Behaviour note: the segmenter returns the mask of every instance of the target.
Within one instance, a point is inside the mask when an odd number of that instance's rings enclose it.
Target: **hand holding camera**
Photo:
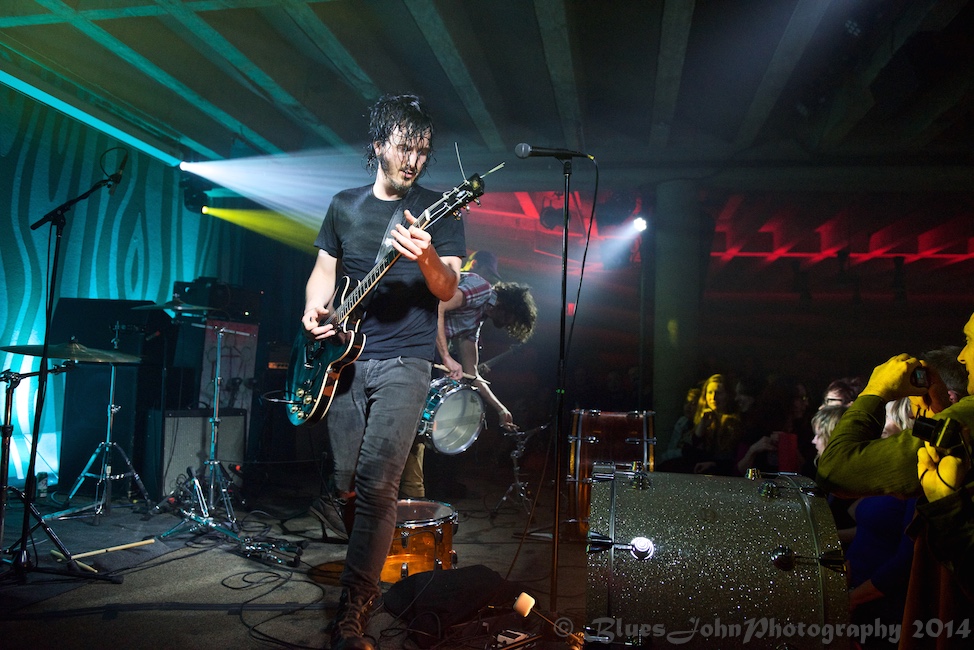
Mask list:
[[[943,450],[936,447],[927,441],[924,446],[918,450],[918,476],[925,495],[930,502],[949,496],[962,488],[965,482],[965,477],[970,468],[970,455],[942,454]]]
[[[893,357],[874,369],[862,394],[879,396],[888,401],[908,396],[918,396],[926,393],[930,383],[930,379],[928,370],[921,361],[906,353],[902,353]]]

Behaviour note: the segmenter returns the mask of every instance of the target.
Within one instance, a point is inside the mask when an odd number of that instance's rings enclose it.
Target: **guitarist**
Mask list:
[[[437,336],[437,349],[451,379],[460,380],[464,374],[478,377],[472,382],[486,403],[497,412],[500,426],[510,432],[516,429],[511,412],[496,396],[479,374],[479,339],[483,323],[489,320],[494,326],[504,330],[512,338],[520,343],[527,341],[533,333],[537,317],[536,305],[528,286],[514,282],[498,282],[493,285],[476,273],[462,272],[458,287],[451,298],[440,303]],[[425,496],[423,461],[425,453],[425,443],[416,440],[409,455],[400,486],[400,495],[404,498],[421,498]]]
[[[453,217],[439,219],[426,230],[413,225],[422,211],[442,196],[417,184],[433,151],[433,123],[422,100],[414,95],[386,95],[371,108],[366,164],[376,173],[373,184],[336,193],[328,209],[314,245],[320,249],[306,286],[306,302],[302,323],[308,336],[318,340],[344,336],[356,327],[366,338],[361,355],[341,371],[334,399],[326,415],[330,448],[334,460],[333,489],[312,505],[312,513],[341,532],[351,498],[355,499],[337,614],[331,626],[331,648],[373,649],[364,632],[372,603],[379,594],[379,579],[396,527],[399,477],[416,433],[429,386],[436,339],[438,303],[455,295],[461,261],[466,251],[463,224]],[[384,255],[383,243],[403,256],[391,267],[366,300],[364,317],[355,323],[326,323],[330,307],[340,301],[334,296],[339,269],[356,285]]]

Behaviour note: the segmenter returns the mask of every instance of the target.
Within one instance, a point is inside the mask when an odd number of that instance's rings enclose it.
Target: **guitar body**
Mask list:
[[[365,335],[357,331],[360,321],[349,318],[338,326],[338,334],[322,341],[309,340],[303,331],[298,334],[293,346],[289,365],[287,386],[289,394],[296,403],[289,405],[288,416],[293,425],[310,425],[319,422],[330,407],[341,371],[360,356],[365,344]],[[339,282],[339,296],[343,301],[352,281],[347,276]]]

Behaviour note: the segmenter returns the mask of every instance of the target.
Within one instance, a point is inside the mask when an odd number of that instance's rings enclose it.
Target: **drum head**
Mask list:
[[[398,501],[397,508],[397,527],[422,527],[451,520],[456,511],[448,504],[436,501],[415,499],[403,499]]]
[[[483,401],[478,392],[469,386],[460,386],[447,392],[440,402],[433,417],[433,422],[430,435],[435,450],[443,454],[452,455],[458,454],[469,448],[476,440],[482,427],[484,411]]]

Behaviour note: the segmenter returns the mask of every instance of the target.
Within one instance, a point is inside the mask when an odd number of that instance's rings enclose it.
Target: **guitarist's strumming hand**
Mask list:
[[[417,220],[408,209],[404,213],[409,228],[399,223],[392,232],[393,237],[392,246],[406,258],[415,261],[419,261],[431,252],[435,253],[431,246],[431,235],[426,231],[413,225]]]
[[[321,324],[326,320],[329,313],[327,309],[320,307],[312,307],[305,312],[302,318],[302,323],[305,329],[305,334],[309,339],[322,340],[335,335],[336,331],[333,324]]]

